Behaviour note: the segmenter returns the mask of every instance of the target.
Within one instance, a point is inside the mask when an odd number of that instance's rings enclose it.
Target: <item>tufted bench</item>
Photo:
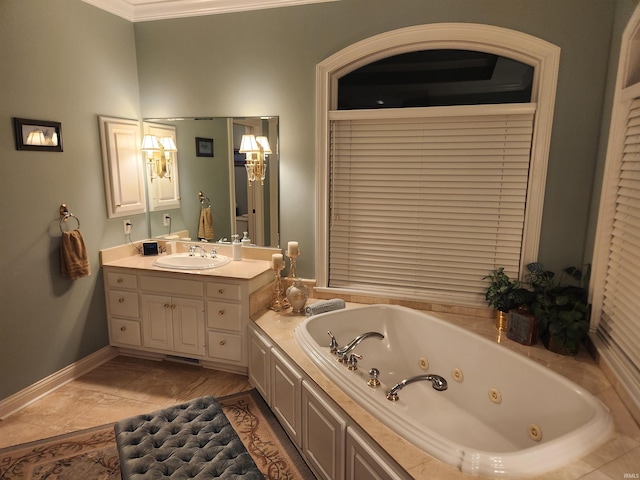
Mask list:
[[[224,414],[215,397],[208,396],[175,406],[144,415],[140,415],[117,422],[114,427],[123,480],[151,479],[234,479],[251,480],[264,478]]]

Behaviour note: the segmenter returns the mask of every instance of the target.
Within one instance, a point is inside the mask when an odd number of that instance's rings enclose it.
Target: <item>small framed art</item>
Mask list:
[[[17,150],[44,151],[62,152],[63,150],[61,127],[61,123],[50,121],[13,118],[16,147]]]
[[[196,156],[203,157],[214,157],[214,150],[213,139],[197,137],[195,138],[196,146]]]

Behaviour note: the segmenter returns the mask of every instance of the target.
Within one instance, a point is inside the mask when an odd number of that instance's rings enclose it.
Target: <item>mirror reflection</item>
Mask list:
[[[190,117],[186,118],[145,119],[143,133],[173,137],[177,151],[163,152],[168,158],[173,174],[167,176],[151,175],[148,168],[146,177],[149,212],[149,230],[152,237],[180,236],[198,240],[203,238],[207,241],[231,241],[235,233],[241,240],[245,232],[253,245],[277,247],[279,243],[279,159],[278,117]],[[254,153],[240,152],[243,135],[265,136],[268,140],[269,149],[261,153],[266,170],[263,181],[259,179],[250,182],[247,173],[247,159],[255,158]]]

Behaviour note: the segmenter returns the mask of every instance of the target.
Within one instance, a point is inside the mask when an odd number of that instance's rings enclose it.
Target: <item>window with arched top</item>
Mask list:
[[[491,26],[471,24],[434,24],[405,28],[373,37],[344,49],[318,65],[317,232],[317,254],[316,272],[319,288],[452,304],[484,305],[485,274],[500,266],[516,278],[526,263],[536,261],[559,56],[558,47],[522,33]]]

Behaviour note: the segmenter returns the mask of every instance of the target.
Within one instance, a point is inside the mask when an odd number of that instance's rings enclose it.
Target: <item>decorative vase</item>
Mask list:
[[[288,287],[286,292],[286,296],[291,306],[294,313],[303,313],[307,301],[309,296],[309,291],[308,287],[304,284],[300,278],[295,278],[292,285]]]
[[[538,343],[538,335],[537,320],[535,316],[531,313],[527,307],[522,306],[518,308],[510,310],[507,328],[507,338],[508,338],[524,345],[532,345]]]
[[[578,355],[579,348],[579,344],[576,344],[574,348],[567,346],[564,342],[560,341],[553,335],[546,332],[542,337],[543,344],[549,351],[563,355],[572,356]]]

